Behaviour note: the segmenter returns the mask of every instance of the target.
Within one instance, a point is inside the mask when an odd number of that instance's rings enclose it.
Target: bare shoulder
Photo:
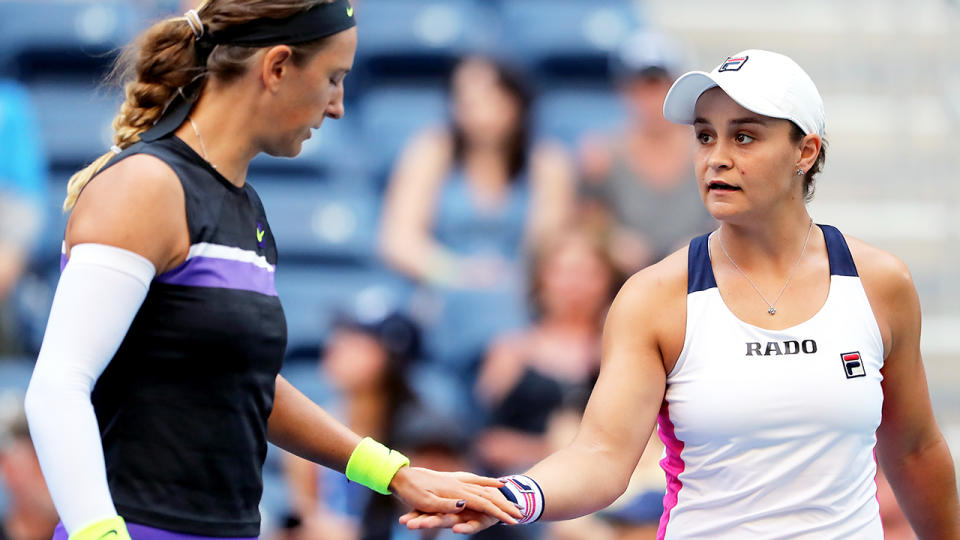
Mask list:
[[[853,237],[845,237],[852,255],[860,278],[881,332],[887,354],[896,343],[917,339],[919,335],[921,312],[918,295],[908,268],[904,262],[892,254]]]
[[[66,243],[68,248],[80,243],[97,243],[115,246],[136,252],[151,260],[160,272],[167,268],[171,260],[177,257],[176,251],[189,247],[184,191],[176,173],[160,159],[146,154],[136,154],[117,163],[94,177],[84,189],[69,219],[66,231]]]
[[[405,146],[395,164],[392,172],[391,191],[400,191],[399,196],[406,191],[415,190],[418,194],[425,190],[429,192],[442,183],[453,160],[454,148],[453,139],[449,132],[442,128],[429,128],[415,135]]]
[[[861,279],[868,294],[876,294],[886,297],[891,295],[895,297],[911,293],[915,290],[911,274],[906,264],[894,254],[871,245],[860,239],[844,235],[849,247]]]
[[[566,147],[558,141],[552,140],[545,140],[537,143],[531,153],[530,164],[534,181],[549,184],[554,184],[561,179],[565,180],[572,174],[573,162]]]
[[[688,255],[689,247],[685,246],[656,263],[651,265],[636,273],[631,279],[635,278],[640,283],[651,285],[659,289],[668,288],[676,289],[680,285],[685,291],[686,285]]]
[[[441,127],[432,127],[424,130],[412,137],[406,148],[406,153],[423,158],[428,158],[441,159],[453,153],[453,139],[449,131]]]
[[[552,139],[546,139],[536,143],[532,152],[534,163],[542,162],[553,163],[561,162],[566,163],[570,161],[570,157],[569,152],[565,146],[559,141]]]
[[[685,332],[687,277],[687,258],[688,248],[684,247],[659,262],[644,269],[631,276],[620,290],[610,310],[605,327],[604,344],[617,342],[632,343],[635,350],[656,351],[666,373],[671,372],[682,349]]]

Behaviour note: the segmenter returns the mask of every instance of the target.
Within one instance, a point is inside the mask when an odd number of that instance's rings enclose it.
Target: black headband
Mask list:
[[[217,45],[231,45],[251,47],[262,47],[284,44],[298,44],[316,40],[339,33],[355,26],[354,9],[347,0],[335,0],[331,2],[319,4],[309,9],[285,18],[261,18],[241,24],[227,27],[214,33],[206,33],[197,39],[196,48],[200,65],[204,65],[211,50]],[[161,117],[151,128],[140,135],[142,141],[152,141],[157,140],[173,132],[187,119],[198,94],[195,84],[186,94],[182,92],[175,97]]]
[[[319,4],[309,9],[281,19],[263,18],[227,27],[214,33],[206,33],[199,41],[216,45],[220,44],[253,47],[260,47],[283,44],[297,44],[315,40],[335,34],[356,26],[353,8],[347,0],[336,0],[332,2]]]

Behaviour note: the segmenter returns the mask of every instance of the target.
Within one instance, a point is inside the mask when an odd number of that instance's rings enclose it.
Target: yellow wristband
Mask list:
[[[379,493],[386,495],[390,494],[389,485],[398,470],[404,466],[409,465],[409,459],[401,453],[391,450],[369,437],[365,437],[357,446],[352,453],[347,464],[346,475],[349,480],[363,485]]]
[[[69,540],[132,540],[125,525],[123,518],[119,516],[114,517],[102,520],[89,525],[81,530],[69,535]]]

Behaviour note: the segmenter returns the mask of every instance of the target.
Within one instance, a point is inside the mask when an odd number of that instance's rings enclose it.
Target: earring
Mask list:
[[[802,168],[798,168],[796,172],[796,173],[798,176],[802,176],[806,173],[805,172]]]

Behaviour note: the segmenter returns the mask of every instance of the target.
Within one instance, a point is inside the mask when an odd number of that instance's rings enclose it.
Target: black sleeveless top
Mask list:
[[[261,469],[266,455],[267,420],[273,405],[276,377],[280,369],[286,343],[286,321],[273,284],[277,252],[259,197],[249,184],[236,188],[180,139],[170,136],[148,143],[139,142],[115,157],[111,165],[133,154],[149,154],[162,160],[175,171],[183,186],[191,247],[187,260],[177,268],[156,277],[119,350],[97,382],[92,397],[101,432],[109,487],[118,512],[127,520],[162,529],[204,536],[256,537],[261,523],[258,507],[262,490]]]

